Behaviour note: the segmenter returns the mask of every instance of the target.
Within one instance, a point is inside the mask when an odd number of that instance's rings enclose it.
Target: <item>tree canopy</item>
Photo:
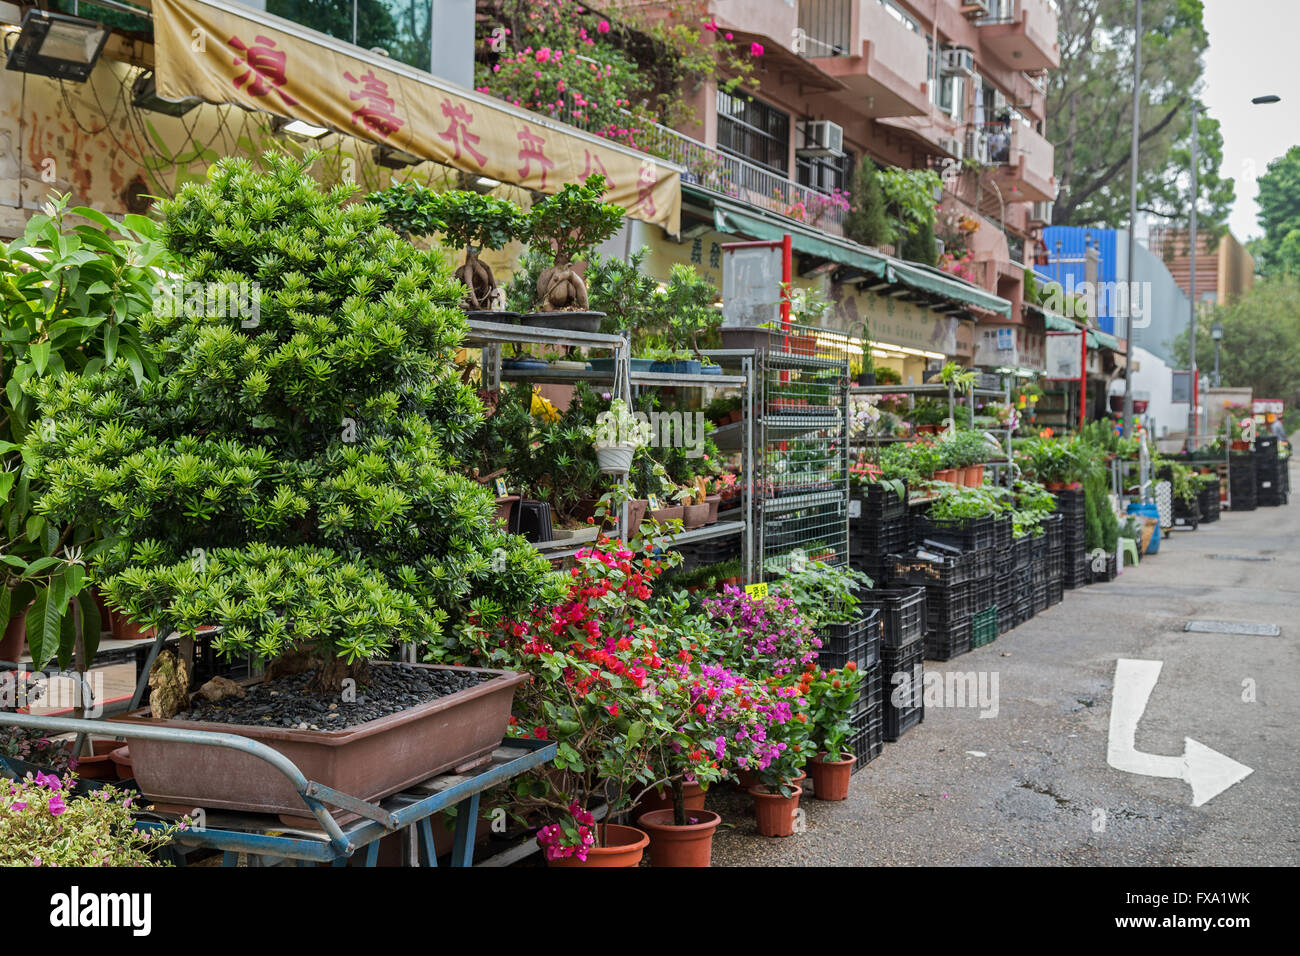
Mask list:
[[[1266,173],[1258,177],[1259,222],[1264,231],[1264,236],[1250,246],[1260,272],[1266,275],[1283,274],[1300,275],[1300,145],[1289,148],[1287,153],[1270,163]]]
[[[1134,0],[1061,0],[1060,30],[1061,66],[1050,74],[1047,101],[1048,135],[1056,146],[1056,171],[1060,188],[1053,219],[1055,224],[1115,227],[1128,221],[1132,93]],[[1201,58],[1208,46],[1201,0],[1144,0],[1138,192],[1139,211],[1179,224],[1190,210],[1190,151],[1192,106],[1197,105],[1204,66]],[[1234,181],[1219,176],[1223,153],[1219,122],[1203,114],[1199,126],[1200,215],[1202,228],[1216,232],[1225,223],[1234,198]]]

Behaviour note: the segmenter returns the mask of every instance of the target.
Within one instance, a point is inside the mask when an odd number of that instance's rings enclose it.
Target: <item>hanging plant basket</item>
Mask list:
[[[596,448],[596,453],[601,472],[608,474],[626,474],[630,469],[636,446],[628,444],[626,445],[613,445]]]

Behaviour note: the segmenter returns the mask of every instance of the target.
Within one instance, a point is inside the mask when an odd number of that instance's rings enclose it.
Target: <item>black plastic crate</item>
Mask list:
[[[968,617],[963,620],[949,624],[948,626],[930,630],[925,636],[925,657],[930,660],[947,661],[969,652],[972,648],[972,619]]]
[[[971,551],[990,548],[996,544],[994,517],[990,515],[977,518],[970,518],[943,520],[933,519],[926,515],[918,515],[913,520],[914,537],[918,545],[926,541],[931,541],[952,545],[966,551]]]
[[[1013,552],[1015,560],[1014,567],[1019,570],[1029,568],[1034,554],[1034,542],[1032,537],[1027,535],[1014,539]]]
[[[996,586],[994,577],[990,576],[970,583],[971,593],[971,603],[972,613],[977,613],[986,609],[995,603]]]
[[[891,581],[924,586],[951,586],[971,580],[971,564],[965,555],[947,555],[926,549],[901,555],[891,555]]]
[[[1009,575],[1015,566],[1015,554],[1011,545],[1007,545],[1006,547],[994,550],[994,575],[998,576]]]
[[[902,498],[898,497],[893,490],[881,484],[867,484],[854,496],[850,503],[850,518],[883,519],[902,517],[906,520],[907,512],[908,489],[905,484]],[[861,502],[855,509],[854,501]]]
[[[924,639],[918,639],[900,648],[882,648],[883,737],[885,741],[896,741],[907,731],[922,722],[924,715],[923,698],[924,664]]]
[[[1059,577],[1054,581],[1049,580],[1048,585],[1048,605],[1051,606],[1059,603],[1063,600],[1064,588],[1063,582]]]
[[[1009,548],[1012,542],[1013,520],[1010,515],[1000,515],[994,517],[994,549],[1002,549]]]
[[[1116,554],[1106,554],[1104,562],[1098,561],[1089,561],[1089,567],[1091,574],[1091,583],[1107,583],[1114,580],[1118,575],[1118,560]]]
[[[892,563],[887,555],[862,555],[850,553],[849,562],[851,568],[867,575],[871,580],[874,586],[879,587],[888,583],[892,572]]]
[[[861,670],[873,666],[878,662],[880,642],[879,627],[879,613],[874,609],[864,609],[859,618],[850,624],[831,624],[820,629],[817,636],[823,641],[818,656],[819,667],[824,670],[844,668],[851,659]]]
[[[1061,490],[1053,492],[1057,504],[1056,511],[1067,516],[1076,514],[1082,517],[1086,513],[1085,506],[1084,492],[1080,490]]]
[[[879,611],[881,643],[885,647],[900,647],[920,638],[924,634],[926,623],[926,588],[922,586],[911,587],[859,589],[855,594],[861,606],[869,606]]]
[[[1048,550],[1059,550],[1063,548],[1065,543],[1065,526],[1063,516],[1057,513],[1049,515],[1042,519],[1041,524],[1044,530]]]
[[[1049,589],[1051,585],[1045,580],[1040,583],[1036,583],[1033,590],[1033,606],[1035,614],[1045,611],[1049,605]]]
[[[991,547],[970,552],[968,557],[971,580],[978,580],[990,577],[994,572],[996,550]]]
[[[1278,452],[1278,439],[1272,435],[1256,436],[1254,447],[1254,451],[1257,461],[1264,459],[1276,459]]]
[[[926,605],[927,629],[931,631],[948,627],[958,622],[969,619],[972,613],[971,600],[971,582],[947,587],[927,587],[926,592]]]
[[[854,715],[851,719],[851,728],[846,743],[847,747],[857,758],[852,767],[852,772],[856,772],[880,754],[883,749],[883,706],[878,699],[875,705]],[[877,668],[876,682],[879,687],[879,669]]]

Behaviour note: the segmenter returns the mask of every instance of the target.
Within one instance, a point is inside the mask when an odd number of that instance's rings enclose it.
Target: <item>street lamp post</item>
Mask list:
[[[1191,158],[1191,193],[1189,265],[1189,292],[1191,300],[1191,310],[1189,330],[1189,367],[1194,383],[1196,379],[1196,342],[1198,306],[1196,285],[1199,184],[1199,116],[1205,107],[1197,102],[1192,109]],[[1189,409],[1186,447],[1194,452],[1197,420],[1197,394],[1193,388]]]
[[[1215,356],[1213,376],[1213,384],[1215,388],[1219,388],[1221,384],[1220,373],[1220,346],[1223,336],[1223,327],[1221,322],[1215,321],[1211,327],[1211,336],[1215,346]]]
[[[1127,277],[1128,289],[1125,325],[1125,382],[1123,406],[1123,435],[1130,438],[1133,432],[1133,404],[1132,381],[1133,357],[1133,324],[1135,237],[1137,210],[1137,194],[1139,151],[1140,88],[1142,37],[1142,0],[1137,0],[1136,9],[1134,63],[1130,157],[1130,192]]]

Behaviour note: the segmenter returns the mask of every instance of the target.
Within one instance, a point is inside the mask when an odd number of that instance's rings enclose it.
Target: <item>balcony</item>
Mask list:
[[[927,90],[928,53],[925,38],[897,20],[878,0],[800,0],[796,53],[816,62],[821,71],[841,81],[847,89],[834,95],[862,115],[874,117],[922,116],[929,113]]]
[[[789,180],[785,176],[724,152],[662,125],[654,124],[638,129],[630,146],[643,152],[682,166],[682,183],[696,186],[725,198],[751,205],[836,236],[844,236],[843,223],[848,204],[847,197],[831,195]],[[581,129],[589,129],[587,122],[576,114],[570,101],[554,118]]]
[[[986,163],[997,168],[995,174],[1000,187],[1005,190],[1007,202],[1042,202],[1055,200],[1057,191],[1054,173],[1054,146],[1025,122],[997,123],[984,124],[982,131],[987,150]]]
[[[982,48],[1016,70],[1031,71],[1058,68],[1060,61],[1060,53],[1058,41],[1058,15],[1054,0],[992,0],[990,16],[977,20]]]

